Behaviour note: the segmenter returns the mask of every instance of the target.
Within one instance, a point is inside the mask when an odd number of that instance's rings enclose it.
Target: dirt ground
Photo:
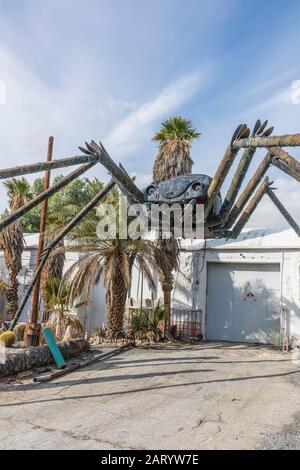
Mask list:
[[[167,346],[163,349],[133,349],[100,363],[96,363],[86,368],[44,385],[5,385],[0,388],[0,449],[244,449],[267,448],[300,448],[300,365],[293,360],[292,353],[280,353],[272,348],[228,343],[207,342],[196,345]]]

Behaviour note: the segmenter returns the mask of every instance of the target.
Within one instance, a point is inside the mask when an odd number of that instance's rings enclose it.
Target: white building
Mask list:
[[[289,340],[300,339],[300,240],[293,230],[257,230],[249,229],[243,231],[237,240],[186,240],[182,242],[180,269],[175,275],[175,286],[172,298],[173,317],[172,322],[177,324],[177,330],[189,336],[197,336],[201,333],[205,339],[277,344],[282,336],[288,336]],[[77,310],[88,332],[105,322],[105,290],[101,281],[94,289],[93,298],[89,305],[82,305]],[[139,305],[142,299],[144,306],[158,301],[161,296],[159,284],[155,292],[150,291],[139,270],[134,268],[130,297],[133,303]],[[26,236],[26,247],[23,257],[23,271],[20,276],[20,297],[22,297],[34,273],[37,241],[37,236]],[[67,253],[66,269],[76,261],[79,256],[75,253]],[[30,311],[31,301],[29,301],[22,315],[21,321],[27,321]],[[6,270],[3,258],[0,252],[0,276],[5,278]],[[0,298],[0,313],[4,311],[4,299]]]

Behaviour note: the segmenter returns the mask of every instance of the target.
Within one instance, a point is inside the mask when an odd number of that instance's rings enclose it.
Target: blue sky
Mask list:
[[[293,104],[291,99],[293,82],[300,79],[300,1],[264,0],[196,0],[71,0],[58,1],[54,0],[0,0],[0,79],[6,88],[6,104],[0,104],[0,124],[1,168],[45,159],[48,135],[55,136],[55,157],[78,154],[77,147],[88,139],[102,139],[112,157],[124,164],[131,174],[137,174],[137,183],[142,186],[150,181],[152,164],[157,148],[150,138],[160,125],[161,120],[174,114],[180,114],[191,119],[203,135],[192,147],[195,172],[213,175],[236,126],[243,121],[252,126],[257,118],[268,119],[275,128],[276,134],[300,132],[300,105]],[[269,174],[275,180],[279,196],[297,219],[300,211],[299,190],[297,184],[275,169]],[[266,198],[248,226],[285,226],[285,222]],[[90,174],[106,180],[106,173],[99,166]],[[7,204],[4,191],[0,187],[0,210]],[[258,152],[251,168],[252,173],[264,153]],[[300,150],[292,150],[293,155],[300,157]]]

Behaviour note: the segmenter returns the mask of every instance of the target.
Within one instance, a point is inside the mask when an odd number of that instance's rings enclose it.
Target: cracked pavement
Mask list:
[[[293,363],[291,353],[283,354],[270,347],[227,343],[206,342],[199,344],[158,347],[149,349],[134,349],[67,375],[50,383],[35,385],[3,385],[0,390],[0,449],[217,449],[253,449],[261,447],[267,436],[278,435],[292,423],[300,410],[300,367]]]

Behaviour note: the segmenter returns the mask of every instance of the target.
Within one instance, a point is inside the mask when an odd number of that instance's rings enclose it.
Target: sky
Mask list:
[[[213,176],[237,125],[246,122],[251,128],[257,119],[268,119],[277,134],[300,132],[300,2],[296,0],[209,0],[82,0],[0,0],[0,168],[46,160],[48,135],[54,135],[54,158],[80,154],[78,146],[91,139],[102,141],[112,158],[122,163],[130,174],[135,175],[137,184],[144,188],[151,180],[151,168],[158,146],[151,140],[162,120],[174,115],[181,115],[191,120],[202,135],[192,146],[193,171]],[[269,173],[277,189],[276,194],[300,223],[300,200],[298,183],[277,170],[272,168]],[[287,224],[266,195],[246,227],[285,228]],[[105,181],[109,177],[99,164],[89,174]],[[249,178],[265,154],[260,150],[250,166]],[[0,181],[0,212],[7,206],[6,193]],[[234,166],[222,189],[223,196],[233,174]],[[300,149],[291,149],[290,153],[300,159]]]

